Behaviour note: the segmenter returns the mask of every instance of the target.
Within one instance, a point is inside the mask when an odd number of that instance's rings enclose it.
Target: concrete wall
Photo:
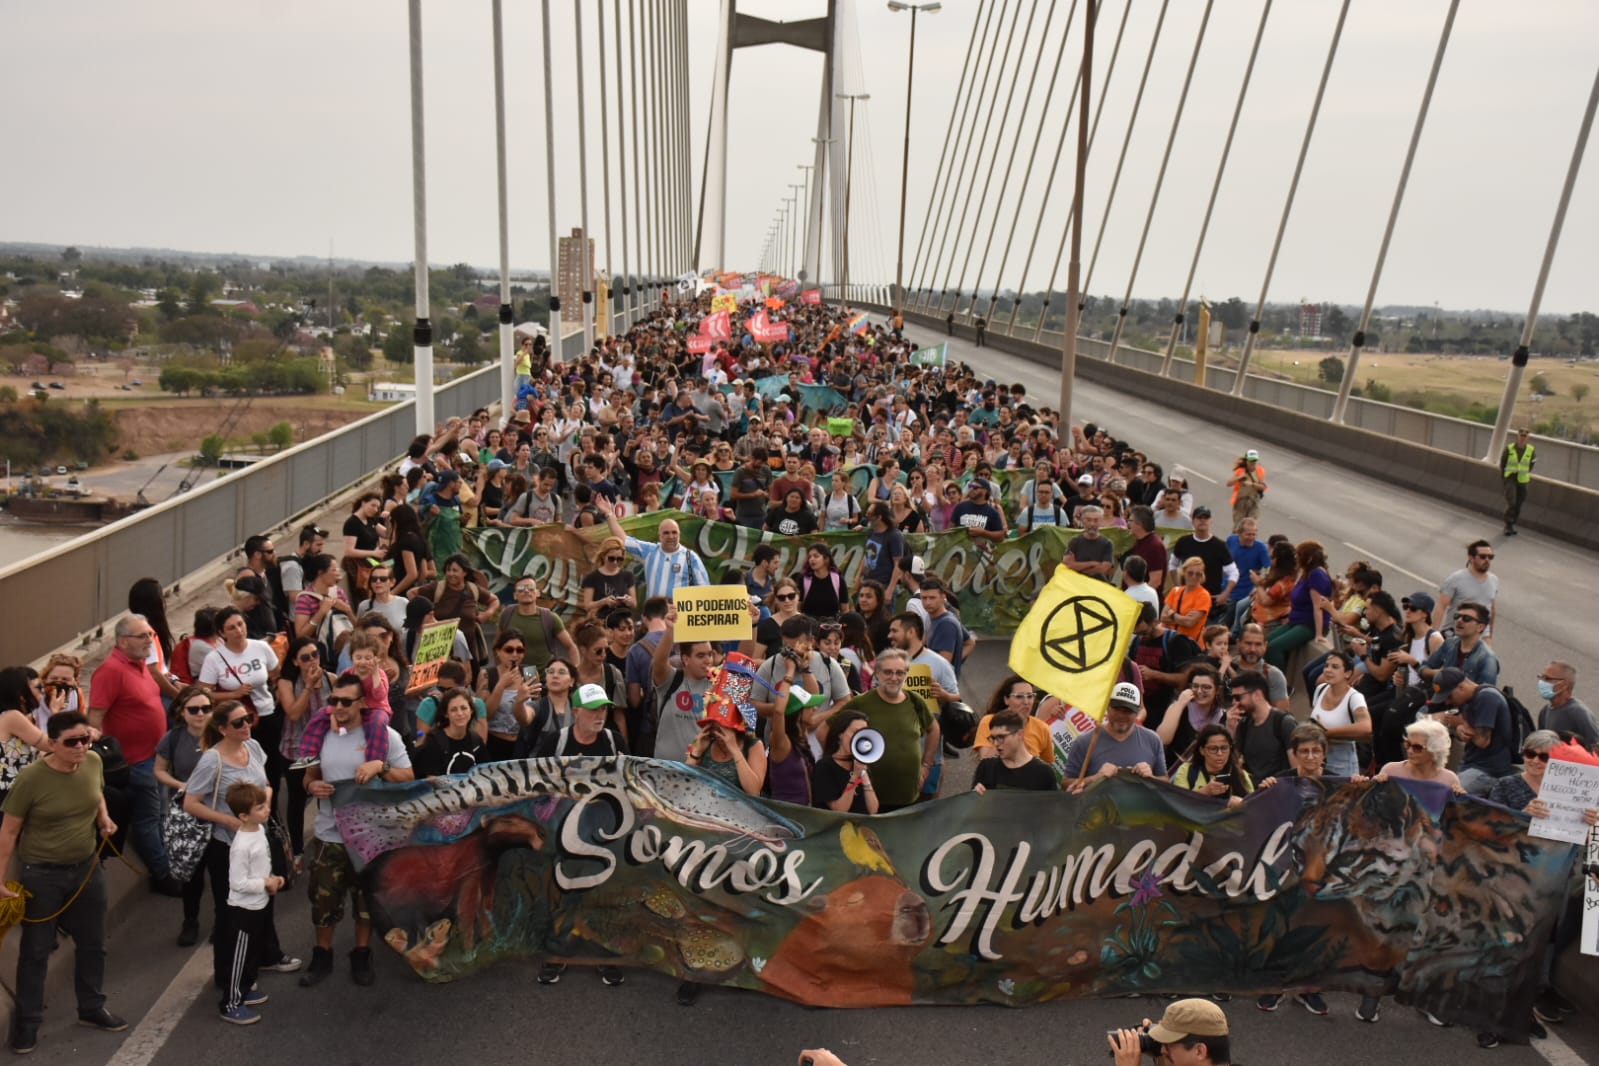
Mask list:
[[[1347,424],[1327,422],[1334,398],[1331,393],[1253,376],[1246,383],[1246,397],[1232,397],[1233,371],[1211,369],[1204,388],[1192,383],[1192,363],[1176,362],[1170,379],[1159,376],[1160,353],[1120,348],[1116,365],[1106,362],[1107,342],[1083,339],[1079,343],[1078,374],[1084,379],[1182,411],[1204,409],[1220,423],[1248,427],[1253,437],[1304,452],[1346,459],[1363,471],[1396,485],[1482,512],[1497,523],[1504,510],[1497,468],[1482,461],[1491,427],[1391,405],[1352,399]],[[1599,449],[1537,437],[1538,468],[1520,519],[1523,526],[1553,533],[1584,547],[1599,551]],[[1045,331],[1039,344],[1032,341],[1030,331],[1017,330],[1018,338],[990,331],[986,345],[1046,366],[1059,367],[1062,334]],[[943,319],[912,312],[906,320],[927,328],[943,330]],[[873,308],[888,314],[886,305]]]

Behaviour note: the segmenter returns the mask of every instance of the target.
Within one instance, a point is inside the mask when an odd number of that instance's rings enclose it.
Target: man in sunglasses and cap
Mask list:
[[[1436,720],[1449,729],[1465,747],[1458,774],[1462,787],[1472,795],[1486,797],[1497,780],[1513,772],[1515,731],[1513,719],[1506,698],[1495,686],[1473,680],[1461,668],[1450,666],[1439,671],[1432,680],[1432,695],[1428,709]]]
[[[1190,997],[1169,1004],[1158,1023],[1146,1018],[1139,1029],[1123,1029],[1107,1033],[1107,1040],[1117,1066],[1137,1066],[1143,1053],[1141,1035],[1160,1047],[1158,1061],[1176,1066],[1197,1066],[1203,1064],[1226,1066],[1231,1063],[1229,1026],[1225,1015],[1219,1006],[1207,1000]]]
[[[48,960],[56,946],[58,928],[69,934],[74,945],[78,1016],[81,1024],[110,1032],[126,1030],[128,1022],[106,1010],[104,992],[106,891],[104,873],[95,862],[99,836],[111,837],[117,830],[106,809],[101,758],[90,749],[94,734],[85,715],[66,711],[51,716],[46,729],[54,750],[21,770],[5,797],[0,833],[0,870],[8,869],[14,854],[20,859],[20,880],[27,902],[18,958],[12,1050],[20,1055],[34,1051],[43,1017]],[[0,883],[0,899],[14,899],[19,894]]]

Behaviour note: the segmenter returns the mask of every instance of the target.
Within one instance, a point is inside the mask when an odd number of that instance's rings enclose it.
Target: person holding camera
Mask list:
[[[1136,1066],[1144,1055],[1178,1066],[1192,1066],[1205,1063],[1230,1066],[1229,1022],[1220,1007],[1206,999],[1190,998],[1176,1001],[1168,1005],[1159,1022],[1152,1023],[1147,1017],[1139,1028],[1108,1031],[1107,1040],[1117,1066]]]

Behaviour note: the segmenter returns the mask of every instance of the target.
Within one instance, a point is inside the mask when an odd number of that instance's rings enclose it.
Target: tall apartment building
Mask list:
[[[574,227],[570,237],[561,237],[558,242],[557,287],[556,292],[561,301],[563,311],[580,309],[583,291],[594,292],[595,248],[593,238],[586,238],[581,227]]]

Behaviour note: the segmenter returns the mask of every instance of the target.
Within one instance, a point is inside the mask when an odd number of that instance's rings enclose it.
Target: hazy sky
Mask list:
[[[250,253],[408,260],[412,254],[406,5],[398,0],[15,3],[0,5],[6,163],[0,167],[0,239]],[[1377,302],[1525,309],[1595,69],[1599,6],[1590,0],[1529,0],[1512,6],[1465,0],[1460,11]],[[1445,0],[1354,0],[1269,298],[1363,300],[1403,155],[1447,6]],[[1255,301],[1338,7],[1336,0],[1276,0],[1195,285],[1195,295]],[[497,262],[491,26],[489,0],[424,0],[429,236],[433,262]],[[1134,0],[1087,176],[1085,268],[1103,219],[1106,233],[1090,284],[1095,293],[1124,291],[1204,3],[1172,0],[1113,208],[1105,201],[1161,3]],[[818,54],[768,46],[736,54],[731,85],[728,265],[751,266],[815,132],[821,62]],[[1176,295],[1181,289],[1261,5],[1259,0],[1220,0],[1213,12],[1134,295]],[[840,0],[861,46],[843,61],[851,90],[872,95],[857,111],[852,277],[892,281],[909,15],[889,13],[885,0]],[[991,189],[973,193],[957,259],[936,271],[954,287],[964,270],[971,289],[986,246],[991,250],[982,285],[992,287],[1070,3],[1037,0],[1035,21],[1000,69],[1024,73],[1010,120],[967,165],[981,176],[998,159]],[[548,261],[540,21],[537,2],[507,0],[512,264],[543,268]],[[989,5],[955,0],[919,22],[906,260],[911,271],[963,61]],[[1082,47],[1079,6],[1002,288],[1017,287],[1028,240],[1042,234],[1026,289],[1046,284],[1070,200],[1069,155],[1048,197],[1042,189]],[[1543,307],[1549,312],[1599,308],[1591,283],[1599,268],[1599,146],[1589,148]],[[578,224],[573,4],[555,3],[559,230]],[[715,0],[690,0],[693,164],[698,189],[719,8]],[[601,1],[613,33],[613,0],[584,0],[588,49],[591,219],[604,264],[594,12]],[[1124,0],[1103,4],[1093,91],[1098,98]],[[821,14],[823,0],[743,2],[743,12],[792,19]],[[1025,119],[1021,101],[1039,49],[1046,62]],[[1019,7],[1024,21],[1036,0],[1002,0],[1006,24]],[[1018,156],[1008,192],[999,197],[1004,160]]]

